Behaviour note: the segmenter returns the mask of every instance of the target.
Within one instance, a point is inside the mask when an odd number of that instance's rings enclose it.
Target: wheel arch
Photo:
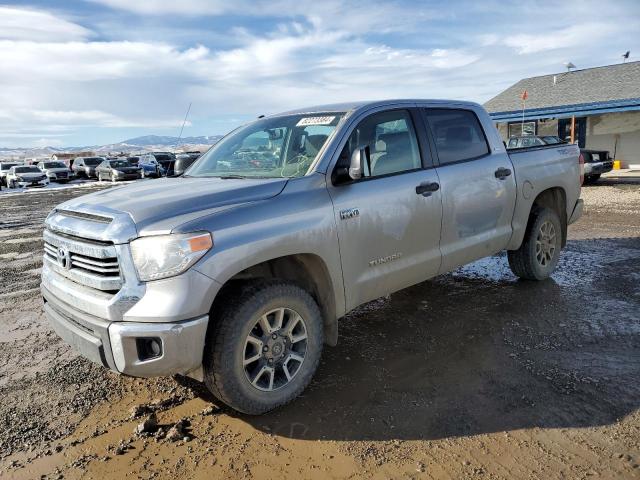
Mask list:
[[[560,186],[553,186],[540,191],[533,199],[528,202],[523,202],[523,198],[519,196],[516,206],[513,223],[514,229],[513,234],[506,250],[517,250],[522,244],[528,226],[531,220],[534,209],[539,208],[549,208],[553,210],[558,214],[561,223],[562,243],[562,247],[566,246],[568,221],[567,202],[567,194],[565,188]]]
[[[549,208],[555,211],[559,215],[562,231],[562,247],[566,246],[567,236],[567,230],[568,220],[567,216],[566,193],[562,187],[552,187],[539,193],[533,202],[530,211],[529,216],[531,219],[531,212],[536,208]]]
[[[260,262],[246,268],[227,279],[213,301],[212,311],[216,309],[216,304],[224,298],[223,292],[229,289],[235,283],[249,280],[268,279],[276,279],[293,282],[310,293],[319,306],[323,318],[325,343],[333,346],[337,345],[338,329],[337,308],[333,282],[328,268],[323,259],[318,255],[309,253],[298,253],[279,257]]]

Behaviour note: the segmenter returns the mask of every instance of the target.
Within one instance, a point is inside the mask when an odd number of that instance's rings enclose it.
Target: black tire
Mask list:
[[[219,305],[219,310],[213,312],[207,336],[203,360],[205,385],[218,399],[239,412],[252,415],[259,415],[286,404],[296,398],[308,385],[316,370],[320,360],[323,344],[323,323],[319,307],[309,293],[295,284],[282,281],[253,281],[238,285],[224,293]],[[269,391],[264,391],[253,385],[247,370],[252,367],[243,365],[247,355],[248,339],[250,332],[255,338],[257,323],[262,316],[276,309],[284,309],[298,313],[302,319],[306,334],[304,358],[292,375],[282,386]],[[255,353],[261,357],[257,362],[255,369],[264,368],[267,353]],[[273,373],[269,379],[275,387]],[[291,320],[290,316],[286,321],[287,326]],[[260,347],[256,352],[264,352]]]
[[[594,184],[600,179],[601,175],[602,174],[594,174],[596,175],[592,175],[585,177],[584,182],[587,185],[592,185]]]
[[[523,241],[519,249],[508,251],[508,263],[513,273],[520,278],[528,280],[542,280],[548,278],[557,266],[561,250],[562,240],[562,231],[560,218],[554,210],[547,208],[535,208],[531,213]],[[552,224],[555,235],[552,241],[544,238],[543,226]],[[540,240],[541,245],[537,244]],[[550,251],[553,246],[553,252]]]

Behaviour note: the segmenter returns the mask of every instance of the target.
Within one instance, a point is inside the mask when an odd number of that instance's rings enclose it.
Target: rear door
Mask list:
[[[440,247],[442,254],[441,274],[459,266],[495,253],[505,248],[512,234],[511,223],[516,201],[516,186],[513,166],[506,152],[492,153],[482,125],[472,108],[434,108],[423,110],[437,156],[437,174],[440,180],[443,209],[443,217]]]
[[[367,148],[369,152],[362,179],[344,184],[330,184],[329,191],[334,205],[348,310],[368,301],[419,282],[437,274],[440,264],[439,240],[442,207],[437,176],[425,141],[419,142],[411,110],[400,109],[374,113],[360,122],[352,131],[334,170],[348,165],[352,152],[359,148]]]

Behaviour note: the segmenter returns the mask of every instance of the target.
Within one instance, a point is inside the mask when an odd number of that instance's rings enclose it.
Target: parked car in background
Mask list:
[[[90,178],[97,178],[96,167],[101,164],[101,162],[105,160],[103,157],[78,157],[74,159],[73,164],[71,168],[73,172],[77,177]]]
[[[20,165],[18,166],[14,166],[10,168],[7,174],[6,179],[10,188],[22,188],[34,186],[42,187],[48,185],[49,181],[46,175],[35,165]]]
[[[144,154],[133,158],[138,158],[137,165],[142,168],[141,173],[142,178],[150,177],[151,178],[158,178],[164,175],[165,172],[164,169],[158,162],[153,155],[148,154]]]
[[[140,158],[144,158],[144,162],[147,163],[153,159],[161,166],[163,170],[161,174],[167,176],[173,176],[174,165],[176,158],[174,154],[170,152],[153,152],[145,154]]]
[[[178,176],[183,174],[186,169],[196,161],[199,156],[200,155],[196,155],[185,153],[181,154],[177,154],[176,159],[174,163],[173,176]]]
[[[555,144],[566,143],[566,142],[561,139],[557,136],[551,135],[546,135],[540,137],[546,144],[551,145]]]
[[[40,161],[37,166],[46,175],[50,182],[65,183],[74,178],[72,171],[66,166],[64,162],[60,161]]]
[[[526,148],[536,146],[540,146],[547,145],[547,142],[543,138],[538,136],[531,135],[527,136],[512,137],[508,139],[507,145],[507,149]]]
[[[228,134],[190,168],[186,177],[139,183],[75,198],[54,209],[46,219],[41,287],[45,312],[57,333],[89,359],[124,374],[141,377],[187,374],[203,382],[218,399],[242,413],[261,414],[287,403],[304,391],[319,363],[324,342],[336,345],[339,319],[358,306],[503,250],[516,277],[540,281],[552,275],[567,241],[567,227],[582,214],[580,153],[577,145],[546,145],[507,152],[491,118],[479,104],[459,101],[397,100],[323,106],[259,119]],[[81,266],[72,260],[65,269],[65,259],[81,256]],[[267,166],[263,161],[269,153],[273,159]]]
[[[585,149],[580,149],[584,160],[584,184],[593,184],[597,182],[603,173],[607,173],[613,169],[613,160],[609,155],[609,151],[604,151]]]
[[[111,160],[104,160],[96,169],[96,174],[99,181],[108,180],[115,182],[119,180],[130,180],[139,179],[141,176],[141,167],[132,165],[125,159],[113,159]]]
[[[11,168],[11,167],[16,166],[22,165],[22,163],[16,162],[1,162],[0,165],[0,185],[3,185],[8,186],[6,179],[8,173]]]

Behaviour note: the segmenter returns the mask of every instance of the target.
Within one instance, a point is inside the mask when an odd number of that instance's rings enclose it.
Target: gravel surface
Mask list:
[[[50,330],[42,314],[38,290],[42,244],[42,222],[50,209],[62,201],[108,185],[96,185],[0,197],[0,389],[0,478],[291,478],[640,478],[640,184],[608,179],[582,190],[586,206],[585,216],[570,228],[570,240],[553,279],[537,283],[519,282],[509,271],[504,254],[489,258],[359,308],[342,321],[339,346],[326,349],[317,376],[303,396],[286,408],[261,417],[245,417],[226,410],[196,383],[183,379],[136,379],[118,376],[79,357]]]

